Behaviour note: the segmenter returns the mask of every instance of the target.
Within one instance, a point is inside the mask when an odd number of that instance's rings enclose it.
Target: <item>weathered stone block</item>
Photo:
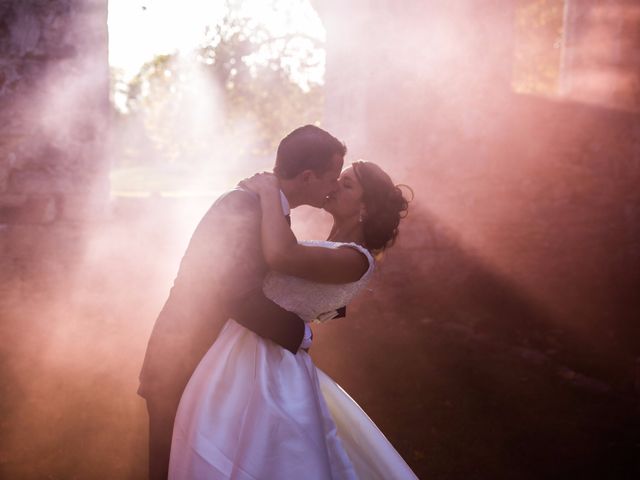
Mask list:
[[[39,194],[46,194],[63,193],[72,191],[77,187],[71,179],[52,172],[36,171],[25,170],[27,171],[15,171],[11,173],[9,187],[10,191],[16,193]]]
[[[15,298],[19,298],[22,290],[24,282],[22,280],[22,269],[20,263],[13,259],[4,255],[0,257],[0,307],[12,302]],[[0,231],[0,245],[2,242],[3,233],[1,228]]]
[[[4,224],[0,224],[0,259],[8,257],[7,253],[9,249],[9,241],[10,237],[9,232],[9,225]]]
[[[82,229],[71,225],[55,222],[47,225],[35,224],[21,224],[5,225],[4,229],[6,240],[6,255],[13,258],[32,261],[37,263],[43,258],[56,258],[60,261],[82,248],[83,236]]]
[[[15,55],[22,56],[29,52],[33,52],[38,45],[41,34],[41,29],[40,22],[36,15],[29,9],[28,5],[22,4],[14,6],[14,17],[9,28],[9,37],[11,52]]]
[[[9,181],[9,170],[8,166],[4,164],[0,164],[0,193],[6,191],[8,187]]]
[[[6,255],[11,258],[17,259],[21,259],[33,257],[38,250],[36,246],[41,239],[46,237],[47,230],[48,226],[32,225],[9,225],[4,225],[4,230],[6,233]]]
[[[57,209],[55,199],[50,196],[36,196],[30,197],[26,195],[15,194],[0,196],[0,223],[10,224],[25,223],[50,223],[56,219]]]
[[[24,194],[5,194],[0,196],[0,209],[5,208],[11,208],[18,207],[24,205],[27,200],[28,200],[28,196]]]

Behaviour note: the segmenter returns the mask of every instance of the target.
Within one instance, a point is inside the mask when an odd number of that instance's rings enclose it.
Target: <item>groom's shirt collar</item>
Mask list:
[[[290,214],[290,205],[284,193],[280,189],[280,194],[282,209],[285,216],[291,215]]]

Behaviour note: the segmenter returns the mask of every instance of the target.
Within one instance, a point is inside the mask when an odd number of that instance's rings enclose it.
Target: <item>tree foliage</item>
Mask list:
[[[117,115],[118,121],[137,137],[126,139],[116,163],[122,166],[157,166],[178,165],[194,171],[229,169],[231,165],[272,157],[278,142],[288,131],[302,124],[319,122],[322,114],[323,93],[322,86],[323,52],[321,42],[302,33],[294,32],[279,36],[258,20],[245,15],[230,2],[225,17],[206,32],[206,39],[200,47],[191,53],[162,55],[145,64],[137,75],[127,84],[116,78],[113,87],[126,97],[125,110]]]

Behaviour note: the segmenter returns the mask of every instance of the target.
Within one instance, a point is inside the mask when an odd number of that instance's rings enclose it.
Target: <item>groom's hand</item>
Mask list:
[[[282,308],[271,300],[265,297],[261,287],[257,287],[231,302],[227,313],[240,324],[262,337],[273,341],[294,354],[298,352],[302,345],[302,341],[307,333],[306,324],[299,316]]]
[[[238,186],[243,189],[249,190],[261,196],[272,192],[276,192],[280,189],[278,178],[272,172],[260,172],[239,182]]]

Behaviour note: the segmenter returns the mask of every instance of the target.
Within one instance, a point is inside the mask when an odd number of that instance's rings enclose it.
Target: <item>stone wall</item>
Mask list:
[[[22,285],[21,279],[42,273],[64,274],[68,256],[77,254],[80,250],[83,227],[87,222],[100,220],[108,194],[108,165],[103,154],[106,127],[109,113],[109,76],[107,52],[107,0],[15,0],[0,2],[0,231],[1,273],[3,288]]]
[[[623,110],[640,111],[640,80],[637,49],[640,42],[640,16],[637,2],[633,0],[618,0],[606,2],[595,0],[566,0],[564,28],[561,88],[563,96],[585,102],[611,106]]]
[[[603,73],[607,57],[624,70],[625,86],[640,81],[639,39],[624,32],[638,31],[638,16],[619,16],[632,6],[626,1],[606,2],[612,16],[592,13],[597,2],[571,2],[571,29],[564,93],[549,97],[518,95],[511,88],[516,2],[408,2],[400,8],[390,1],[360,1],[351,3],[349,12],[338,2],[327,0],[317,5],[327,29],[326,127],[345,136],[352,160],[360,156],[385,165],[397,180],[410,184],[417,193],[399,245],[392,254],[398,265],[412,272],[404,297],[420,296],[426,313],[451,317],[514,341],[530,342],[539,337],[540,348],[563,349],[581,353],[585,368],[595,371],[611,360],[607,374],[630,375],[633,355],[640,355],[637,321],[640,314],[640,303],[635,292],[640,284],[640,132],[640,116],[632,101],[619,106],[620,96],[600,96],[600,89],[585,99],[584,72]],[[582,33],[587,27],[592,31],[606,31],[607,44],[586,45],[591,37]],[[551,346],[555,332],[564,338],[562,348]],[[579,52],[599,52],[587,58]],[[565,86],[571,76],[571,90]]]

